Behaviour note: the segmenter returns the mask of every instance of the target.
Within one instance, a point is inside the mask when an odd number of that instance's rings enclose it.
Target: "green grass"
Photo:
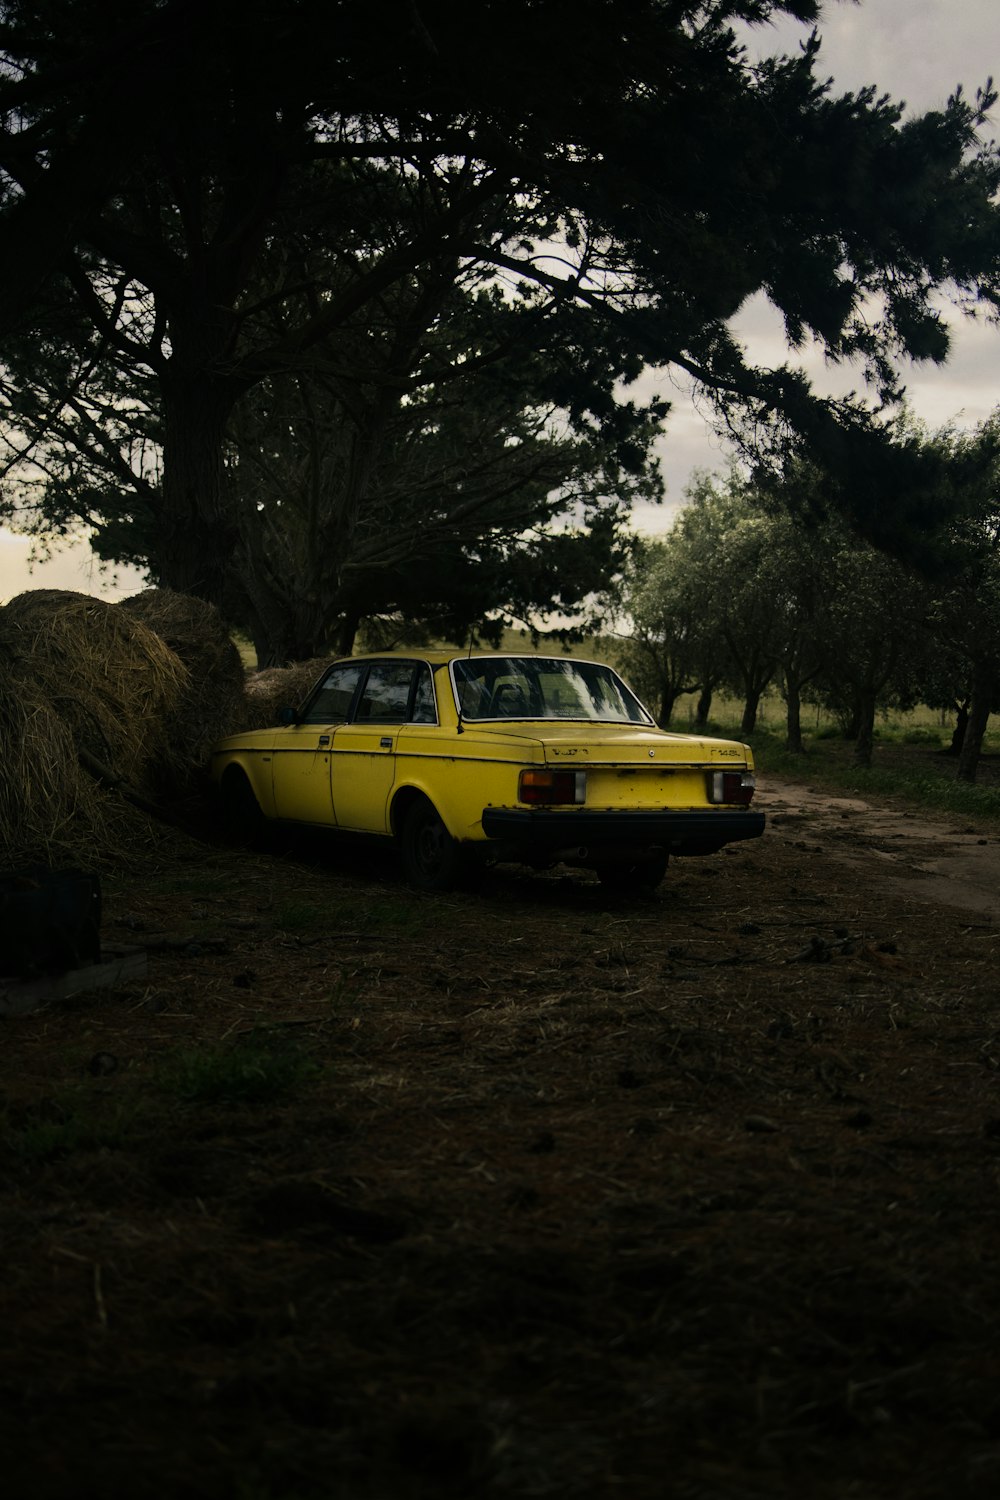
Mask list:
[[[320,932],[340,933],[349,930],[377,930],[414,931],[426,920],[426,909],[408,897],[390,897],[363,902],[339,902],[326,906],[292,898],[276,902],[273,911],[273,919],[276,927],[291,933],[304,934]]]
[[[920,808],[941,811],[973,819],[1000,821],[1000,786],[988,784],[973,785],[956,781],[956,759],[934,753],[934,746],[925,740],[914,742],[902,734],[877,740],[871,767],[854,764],[852,746],[841,738],[806,738],[806,755],[791,754],[784,747],[784,737],[766,728],[757,730],[750,738],[759,774],[779,775],[863,797],[893,798]],[[892,758],[884,764],[879,763],[881,749]],[[739,734],[738,727],[728,726],[724,732]]]
[[[7,1108],[0,1119],[0,1134],[7,1150],[22,1163],[35,1165],[83,1150],[120,1149],[126,1145],[136,1126],[137,1111],[134,1102],[88,1098],[83,1090],[66,1090],[56,1098],[42,1100],[38,1104],[18,1110]]]
[[[892,712],[879,718],[876,725],[876,735],[890,739],[900,738],[916,730],[927,730],[941,737],[942,741],[950,740],[953,717],[922,704],[910,710]],[[802,726],[804,734],[811,738],[840,737],[841,731],[832,715],[814,704],[804,703],[802,709]],[[762,696],[757,723],[776,734],[784,734],[786,719],[786,706],[778,690],[773,686]],[[712,699],[712,719],[729,729],[739,725],[743,708],[742,699],[719,691]],[[672,727],[682,732],[691,730],[699,694],[690,692],[677,699]],[[993,740],[1000,750],[1000,714],[991,719],[990,729]]]
[[[228,1104],[258,1104],[288,1098],[317,1076],[319,1067],[306,1052],[283,1037],[276,1037],[264,1032],[255,1032],[235,1041],[175,1053],[164,1062],[159,1071],[159,1081],[164,1090],[185,1103]]]
[[[164,1098],[186,1104],[218,1106],[263,1106],[293,1097],[320,1075],[321,1068],[302,1041],[281,1029],[262,1027],[232,1040],[172,1051],[158,1061],[151,1081],[129,1087],[126,1080],[116,1079],[112,1093],[89,1082],[72,1082],[31,1103],[0,1102],[0,1155],[28,1170],[81,1152],[134,1150],[148,1142],[162,1111]]]
[[[414,932],[427,921],[427,910],[425,905],[407,896],[388,896],[383,899],[375,898],[363,903],[338,904],[335,910],[335,924],[338,931],[355,927],[366,930],[379,930],[390,929],[402,932]]]
[[[804,755],[790,754],[785,748],[785,704],[774,689],[763,699],[756,729],[750,739],[759,773],[778,775],[862,797],[892,798],[918,809],[930,809],[974,820],[1000,822],[1000,775],[992,761],[982,761],[977,785],[956,781],[957,759],[942,753],[951,743],[952,720],[943,721],[940,711],[921,706],[881,718],[876,724],[872,766],[863,768],[853,761],[853,744],[845,740],[841,729],[830,716],[810,705],[803,708]],[[708,731],[726,738],[745,739],[740,726],[742,702],[717,694]],[[679,700],[671,727],[682,732],[692,731],[696,695],[688,695]],[[1000,757],[1000,716],[993,717],[983,743],[984,756]]]
[[[273,919],[276,927],[289,932],[304,933],[325,929],[331,925],[331,914],[330,909],[297,899],[286,899],[275,904],[273,911]]]

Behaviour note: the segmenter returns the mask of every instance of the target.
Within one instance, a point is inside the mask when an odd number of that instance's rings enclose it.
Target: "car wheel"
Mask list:
[[[223,823],[228,833],[237,840],[252,844],[260,842],[264,836],[266,820],[247,777],[240,769],[232,768],[223,777],[220,788]]]
[[[461,882],[467,863],[459,844],[448,832],[436,809],[428,800],[422,798],[408,810],[402,826],[400,842],[402,865],[407,881],[416,888],[428,891],[446,891]]]
[[[624,860],[596,865],[598,877],[602,885],[622,890],[653,890],[659,886],[667,872],[669,857],[667,852],[660,850],[638,856],[633,860]]]

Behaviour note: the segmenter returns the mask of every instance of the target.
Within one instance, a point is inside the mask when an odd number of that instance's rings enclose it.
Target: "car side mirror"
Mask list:
[[[298,722],[296,711],[287,705],[282,707],[278,710],[277,719],[279,724],[284,727],[292,725]]]

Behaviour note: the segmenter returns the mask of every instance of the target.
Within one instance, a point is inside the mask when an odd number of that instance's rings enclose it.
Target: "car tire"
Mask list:
[[[400,834],[400,852],[404,874],[408,882],[417,889],[434,892],[447,891],[461,883],[467,868],[467,861],[459,844],[449,833],[436,809],[430,801],[422,797],[407,810]]]
[[[659,850],[638,856],[632,861],[625,860],[596,865],[596,871],[602,885],[624,891],[654,890],[659,886],[667,872],[669,857],[666,851]]]
[[[228,834],[237,841],[252,845],[260,844],[265,837],[266,820],[247,777],[243,771],[233,767],[225,773],[221,781],[220,792],[223,824]]]

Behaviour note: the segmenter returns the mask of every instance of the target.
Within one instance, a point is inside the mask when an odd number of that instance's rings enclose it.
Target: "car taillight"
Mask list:
[[[752,800],[755,789],[755,778],[752,772],[737,770],[716,770],[708,773],[708,797],[710,802],[716,804],[726,804],[749,805]]]
[[[586,773],[579,771],[533,768],[524,770],[520,773],[518,797],[521,802],[531,804],[581,804],[585,801]]]

